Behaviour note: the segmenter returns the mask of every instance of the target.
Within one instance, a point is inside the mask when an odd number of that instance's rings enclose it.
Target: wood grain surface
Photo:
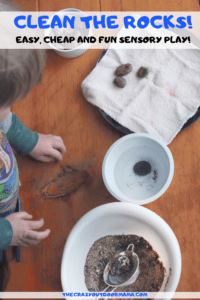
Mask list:
[[[64,245],[71,230],[78,220],[91,209],[105,203],[114,202],[115,200],[106,189],[103,183],[101,172],[103,158],[108,148],[123,135],[110,126],[103,118],[96,107],[94,107],[85,100],[81,92],[80,85],[84,78],[91,72],[102,50],[88,50],[84,55],[75,59],[65,59],[60,57],[52,51],[48,52],[47,64],[44,73],[42,84],[35,87],[25,99],[16,103],[13,107],[13,112],[31,129],[38,132],[59,135],[63,138],[67,151],[62,162],[46,164],[35,161],[28,157],[17,157],[20,173],[21,186],[20,195],[23,209],[34,216],[34,219],[44,218],[45,224],[44,228],[51,228],[51,235],[37,246],[21,249],[21,262],[17,263],[8,249],[7,253],[8,261],[4,283],[4,291],[62,291],[60,275],[61,262]],[[161,198],[146,206],[165,220],[173,230],[179,242],[182,255],[182,270],[180,282],[177,291],[198,291],[200,279],[200,243],[199,239],[200,221],[200,119],[191,127],[178,135],[169,146],[174,158],[175,166],[175,172],[173,180],[169,188]],[[57,11],[69,7],[73,7],[85,11],[138,11],[199,11],[199,5],[198,0],[78,0],[18,0],[17,2],[25,9],[47,11]],[[63,169],[71,167],[81,178],[83,170],[87,176],[87,180],[79,179],[81,184],[71,189],[70,195],[54,198],[47,198],[42,192],[49,182],[54,182]],[[52,191],[56,190],[57,186],[53,186]]]

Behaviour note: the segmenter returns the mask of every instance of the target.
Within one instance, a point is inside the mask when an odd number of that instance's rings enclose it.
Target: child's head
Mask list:
[[[23,99],[30,92],[34,85],[38,84],[41,80],[44,67],[45,64],[44,51],[36,49],[18,49],[0,49],[0,107],[6,107],[10,106],[19,99]]]
[[[8,107],[18,100],[25,98],[28,93],[30,92],[34,85],[38,84],[41,80],[45,63],[45,54],[44,50],[36,49],[0,49],[0,108],[4,107]],[[7,0],[0,0],[0,11],[15,11],[19,9]]]

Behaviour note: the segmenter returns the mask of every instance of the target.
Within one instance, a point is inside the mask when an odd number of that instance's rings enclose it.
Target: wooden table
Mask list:
[[[19,264],[8,254],[8,264],[4,281],[4,291],[62,291],[60,276],[61,259],[66,240],[72,228],[83,215],[93,208],[103,204],[115,201],[103,184],[101,172],[103,158],[108,148],[123,135],[109,125],[100,114],[97,108],[88,103],[81,93],[80,84],[93,68],[102,50],[88,50],[83,56],[69,60],[60,57],[53,52],[49,51],[45,70],[42,85],[35,87],[27,97],[13,106],[13,112],[32,130],[43,133],[60,135],[63,139],[67,149],[67,153],[61,163],[46,164],[35,161],[28,157],[17,157],[20,173],[20,179],[22,184],[20,192],[23,210],[33,214],[34,219],[45,218],[45,228],[51,228],[51,235],[37,246],[21,249],[21,261]],[[169,146],[175,160],[175,172],[173,180],[167,192],[158,200],[145,206],[159,215],[168,223],[174,232],[180,244],[182,255],[182,272],[180,281],[177,291],[198,291],[200,279],[200,244],[199,240],[200,224],[200,120],[187,130],[179,134]],[[77,1],[69,0],[20,0],[16,1],[26,10],[57,11],[68,7],[74,7],[84,11],[152,11],[199,11],[198,0],[81,0]],[[55,178],[66,166],[79,170],[85,170],[89,177],[80,188],[69,197],[54,199],[48,199],[43,196],[41,191],[49,181]]]

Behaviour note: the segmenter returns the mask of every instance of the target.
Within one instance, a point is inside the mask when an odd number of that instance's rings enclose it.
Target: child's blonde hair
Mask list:
[[[38,84],[41,80],[45,64],[45,51],[38,49],[0,49],[0,107],[4,106],[5,107],[10,106],[19,99],[23,99],[30,92],[34,85]],[[19,9],[8,0],[0,0],[0,11],[15,11]]]

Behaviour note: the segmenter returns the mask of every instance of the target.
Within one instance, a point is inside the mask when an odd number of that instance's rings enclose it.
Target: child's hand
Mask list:
[[[29,154],[31,156],[37,160],[44,162],[51,162],[56,161],[54,160],[60,161],[63,159],[63,155],[66,153],[66,149],[62,139],[61,137],[52,135],[39,134],[39,138],[38,142],[35,147]]]
[[[32,221],[32,216],[29,214],[25,212],[18,212],[10,215],[5,218],[11,223],[11,224],[13,231],[13,235],[10,246],[21,246],[28,247],[32,245],[37,245],[41,240],[46,238],[49,234],[51,230],[47,229],[43,231],[35,231],[41,228],[44,224],[44,220],[42,219],[41,219],[37,221]]]

